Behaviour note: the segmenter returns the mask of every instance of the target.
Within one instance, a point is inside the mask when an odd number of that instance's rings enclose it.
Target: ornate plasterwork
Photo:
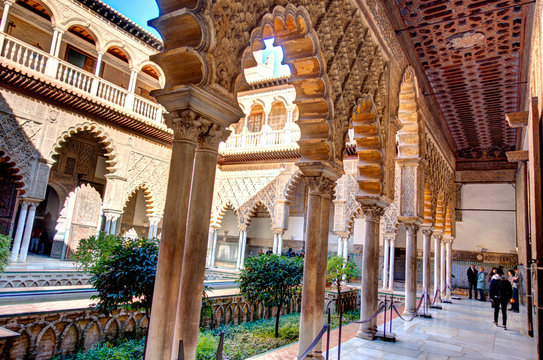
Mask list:
[[[103,146],[105,150],[107,169],[111,175],[113,173],[117,170],[117,153],[113,143],[112,139],[104,128],[96,123],[84,122],[74,125],[62,133],[56,140],[52,150],[49,155],[49,160],[55,161],[64,143],[74,134],[81,132],[88,132],[94,135]]]
[[[125,189],[122,200],[123,206],[131,194],[141,188],[146,193],[148,212],[153,213],[158,215],[162,213],[164,208],[168,177],[169,167],[169,163],[164,161],[135,152],[130,152],[128,163],[127,183]]]
[[[277,198],[280,169],[274,169],[266,171],[231,171],[217,172],[212,209],[211,223],[218,226],[227,207],[231,207],[236,211],[239,224],[250,222],[251,217],[256,207],[260,204],[264,205],[272,217],[272,222],[275,223],[275,205]]]
[[[29,190],[30,183],[33,176],[36,161],[40,156],[35,146],[36,140],[40,135],[42,125],[34,121],[20,118],[16,118],[12,113],[0,112],[0,149],[15,162],[15,168],[19,169],[18,176],[22,176],[21,181],[23,185],[21,191],[25,192]]]

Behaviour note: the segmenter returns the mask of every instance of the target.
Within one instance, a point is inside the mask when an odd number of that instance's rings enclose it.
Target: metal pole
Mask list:
[[[327,337],[326,354],[326,360],[329,360],[330,339],[330,327],[331,319],[330,310],[328,307],[327,314],[327,321],[328,325],[327,332]],[[340,330],[341,328],[341,322],[340,324]],[[338,360],[339,360],[339,353],[338,355]]]
[[[385,295],[384,306],[384,323],[383,332],[385,339],[386,337],[386,322],[387,322],[386,318],[387,308],[386,310],[387,304],[387,295]]]
[[[340,303],[338,304],[339,310],[339,322],[338,341],[338,354],[337,359],[340,360],[341,345],[342,327],[342,312],[343,314],[342,304]]]
[[[528,166],[526,161],[523,161],[524,171],[524,201],[525,207],[524,214],[525,228],[524,226],[526,261],[525,267],[526,279],[527,314],[528,332],[529,337],[534,337],[533,324],[533,318],[532,313],[533,309],[532,286],[532,273],[531,269],[532,259],[532,248],[530,230],[529,202],[528,195],[529,190],[528,185]]]
[[[392,334],[392,327],[393,311],[393,296],[391,293],[391,300],[390,317],[390,331]]]
[[[216,360],[222,360],[223,358],[222,354],[223,350],[224,338],[224,331],[222,331],[220,335],[220,339],[219,344],[217,350],[216,356]]]
[[[185,360],[184,356],[183,339],[179,340],[179,345],[178,360]]]

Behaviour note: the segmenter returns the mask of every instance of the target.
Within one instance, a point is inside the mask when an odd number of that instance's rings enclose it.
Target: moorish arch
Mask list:
[[[81,132],[87,132],[93,135],[102,146],[104,147],[105,151],[107,170],[110,174],[115,173],[117,162],[117,153],[113,143],[112,139],[106,131],[106,130],[96,123],[84,122],[71,127],[60,135],[55,142],[48,158],[55,163],[57,160],[63,145],[67,142],[70,137]]]
[[[423,227],[432,228],[434,224],[434,210],[433,197],[430,185],[427,181],[424,188],[424,213],[423,211],[424,216],[422,225]]]
[[[402,126],[397,134],[398,146],[398,158],[419,158],[421,154],[421,137],[420,126],[421,120],[419,114],[419,98],[416,79],[413,68],[409,66],[405,70],[400,87],[399,98],[398,119]]]
[[[242,62],[243,69],[250,68],[257,65],[254,52],[265,49],[264,39],[275,38],[273,46],[280,46],[283,50],[284,55],[283,64],[290,66],[291,74],[288,83],[294,87],[296,92],[296,98],[294,102],[299,108],[299,117],[297,123],[302,134],[299,143],[302,163],[306,159],[314,161],[330,161],[333,157],[333,146],[329,140],[331,136],[331,120],[333,112],[329,99],[329,84],[323,66],[324,60],[320,51],[318,37],[312,26],[310,16],[306,10],[301,7],[297,8],[290,4],[285,8],[279,6],[275,7],[272,13],[268,13],[262,18],[261,25],[252,30],[250,44],[243,53]],[[248,90],[243,71],[236,81],[236,92]],[[224,81],[224,85],[228,86],[228,82]]]
[[[381,201],[381,198],[384,194],[384,172],[383,141],[379,123],[374,105],[373,100],[371,95],[367,95],[359,99],[353,110],[351,119],[354,132],[354,139],[356,143],[356,151],[358,158],[358,167],[357,180],[359,188],[358,196],[377,201]]]
[[[156,211],[154,207],[153,198],[151,192],[147,186],[143,184],[132,190],[129,195],[124,201],[123,212],[121,219],[121,233],[126,233],[131,232],[132,237],[134,231],[139,236],[147,236],[149,232],[149,227],[151,226],[149,217]]]
[[[0,234],[9,234],[12,224],[12,220],[16,211],[17,195],[23,195],[25,192],[25,180],[22,175],[20,170],[17,165],[6,152],[0,150]]]

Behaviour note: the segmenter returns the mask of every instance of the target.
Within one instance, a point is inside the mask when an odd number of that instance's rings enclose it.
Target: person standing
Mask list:
[[[479,292],[479,301],[486,301],[485,293],[486,285],[486,278],[487,274],[484,270],[484,267],[480,266],[478,274],[477,272],[477,288]]]
[[[478,273],[474,265],[473,264],[468,268],[467,272],[467,276],[469,284],[469,299],[472,299],[472,289],[474,290],[475,294],[475,300],[477,300],[477,273]]]
[[[506,330],[507,316],[507,306],[512,296],[512,287],[509,281],[505,278],[504,273],[502,269],[498,268],[497,272],[492,278],[489,289],[489,293],[494,309],[494,324],[498,327],[498,321],[500,309],[502,313],[502,327]]]
[[[512,269],[508,271],[509,279],[510,282],[512,287],[512,300],[511,298],[512,304],[510,310],[517,313],[519,312],[519,294],[518,289],[519,279],[515,270]]]

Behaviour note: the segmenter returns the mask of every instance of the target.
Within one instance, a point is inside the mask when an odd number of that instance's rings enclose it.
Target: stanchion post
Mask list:
[[[424,292],[421,296],[421,301],[423,301],[424,308],[423,306],[424,311],[423,314],[419,314],[420,317],[423,318],[431,319],[433,317],[429,314],[428,303],[428,295],[425,293]]]
[[[393,294],[391,294],[391,299],[390,316],[390,333],[392,333],[392,328],[393,312],[393,308],[394,304],[393,299]]]
[[[342,304],[340,303],[338,304],[339,310],[339,322],[338,341],[338,354],[337,359],[340,360],[341,346],[342,327],[342,317],[343,311]]]
[[[327,331],[327,335],[326,354],[326,360],[329,360],[330,339],[330,331],[331,321],[330,308],[328,308],[327,311],[327,320],[328,326]],[[341,330],[341,317],[340,319],[340,332]],[[339,349],[338,351],[338,360],[339,360]]]
[[[386,330],[386,313],[387,297],[385,294],[384,309],[384,321],[383,332],[379,331],[375,334],[377,339],[389,342],[395,342],[396,340],[396,336],[392,331],[392,325],[391,323],[390,331],[387,335]],[[391,312],[392,310],[393,302],[393,297],[391,294]],[[392,312],[391,314],[391,322],[392,320]]]
[[[184,354],[183,339],[179,340],[179,345],[178,360],[184,360]]]
[[[434,295],[434,299],[433,304],[430,305],[430,308],[433,309],[442,310],[442,306],[440,305],[435,304],[435,300],[436,300],[440,290],[437,288]]]

